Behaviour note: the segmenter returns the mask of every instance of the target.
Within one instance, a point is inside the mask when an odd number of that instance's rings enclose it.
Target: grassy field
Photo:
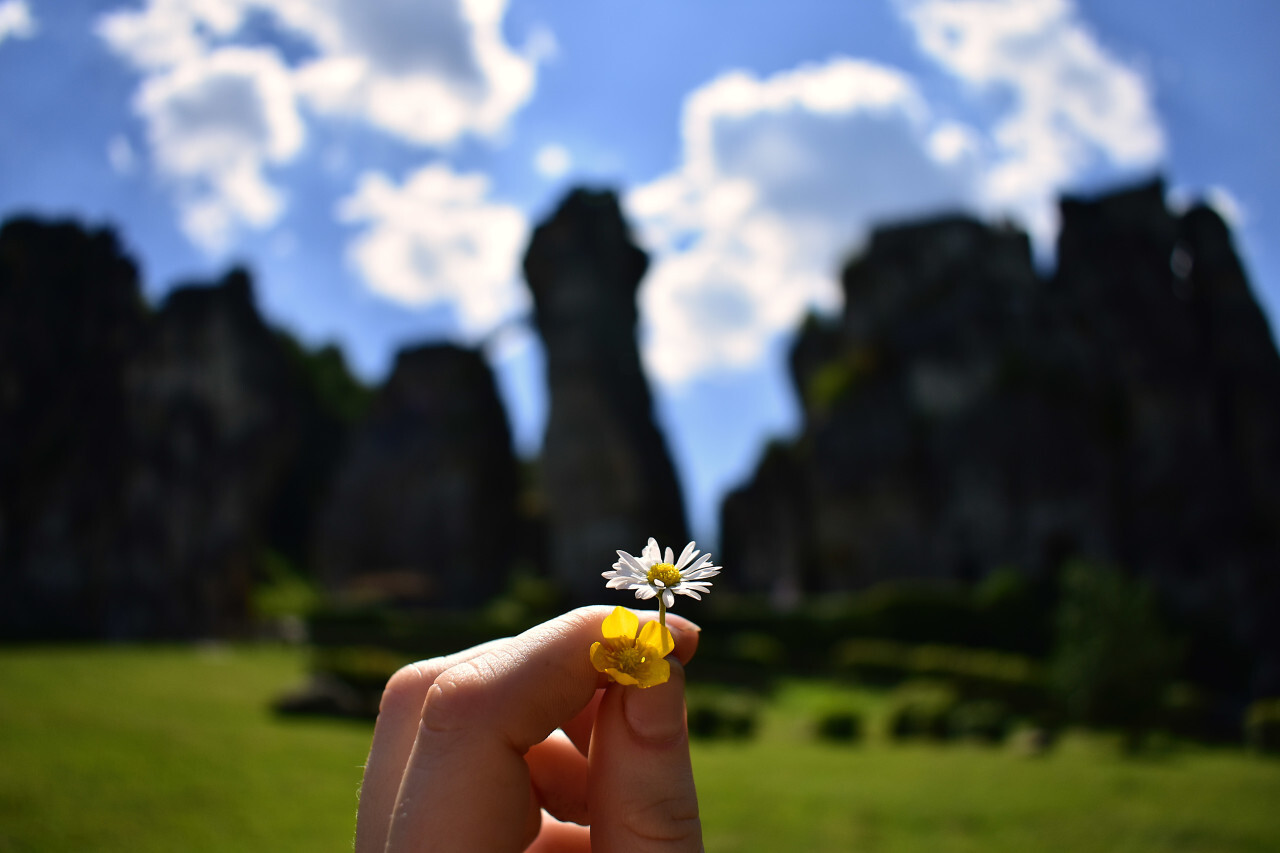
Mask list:
[[[368,725],[276,719],[268,710],[270,700],[302,679],[301,653],[283,649],[75,649],[0,649],[0,851],[316,851],[349,849],[360,770],[372,728]],[[1071,737],[1046,758],[972,746],[890,746],[874,739],[865,745],[834,747],[813,742],[807,728],[817,712],[835,703],[861,704],[873,710],[877,695],[795,683],[768,710],[760,737],[750,742],[698,744],[694,756],[709,850],[904,851],[1272,851],[1280,849],[1280,763],[1229,750],[1177,749],[1155,758],[1123,759],[1098,738]]]

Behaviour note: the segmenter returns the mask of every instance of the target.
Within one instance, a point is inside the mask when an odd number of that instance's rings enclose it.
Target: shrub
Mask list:
[[[1001,702],[986,700],[979,700],[960,703],[953,709],[948,718],[949,733],[954,737],[993,744],[1003,743],[1011,728],[1013,720],[1008,708]]]
[[[1259,752],[1271,754],[1280,753],[1280,697],[1254,701],[1247,710],[1245,718],[1245,729],[1246,739],[1250,746]]]
[[[699,739],[725,739],[744,740],[753,737],[757,726],[758,708],[755,700],[732,693],[691,698],[687,713],[688,728],[691,737]]]
[[[853,742],[861,739],[863,732],[863,725],[861,716],[853,711],[832,711],[819,718],[816,733],[821,740],[839,742]]]
[[[887,732],[891,739],[921,738],[943,740],[949,735],[948,719],[957,706],[957,698],[954,691],[944,686],[928,684],[909,684],[900,692],[896,705],[890,712],[888,719]]]
[[[1052,667],[1052,681],[1070,718],[1082,724],[1121,728],[1127,735],[1126,747],[1136,749],[1160,715],[1166,690],[1176,671],[1178,649],[1164,629],[1151,587],[1114,571],[1079,562],[1068,566],[1062,577],[1062,593],[1057,622],[1057,647]]]

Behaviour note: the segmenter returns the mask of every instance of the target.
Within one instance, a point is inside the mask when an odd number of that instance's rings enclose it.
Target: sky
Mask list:
[[[521,454],[536,454],[547,416],[544,365],[519,264],[530,233],[575,185],[614,189],[651,265],[639,292],[641,350],[698,538],[714,539],[721,495],[750,476],[765,440],[795,433],[800,415],[784,366],[794,331],[806,313],[840,311],[839,269],[877,224],[955,211],[1017,223],[1031,235],[1039,263],[1052,268],[1057,202],[1163,175],[1174,207],[1205,199],[1229,220],[1256,293],[1275,329],[1280,312],[1280,181],[1274,150],[1279,135],[1280,5],[1269,0],[734,0],[0,0],[0,218],[33,214],[113,227],[140,267],[147,296],[158,301],[176,285],[213,280],[236,262],[252,269],[262,313],[310,344],[338,343],[360,377],[380,382],[403,346],[433,340],[482,346],[493,366]]]

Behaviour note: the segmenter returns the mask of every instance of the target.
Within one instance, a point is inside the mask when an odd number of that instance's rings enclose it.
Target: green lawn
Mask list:
[[[368,725],[274,719],[268,701],[302,680],[302,654],[282,649],[195,650],[100,648],[0,650],[0,851],[316,851],[349,849],[360,770],[372,728]],[[785,688],[767,713],[761,736],[752,742],[697,744],[695,762],[709,850],[900,851],[1272,851],[1280,849],[1280,763],[1229,750],[1179,749],[1156,758],[1125,760],[1097,739],[1070,738],[1046,758],[972,746],[890,746],[876,739],[862,746],[828,747],[810,739],[807,727],[818,711],[838,702],[874,708],[881,696],[796,683]]]

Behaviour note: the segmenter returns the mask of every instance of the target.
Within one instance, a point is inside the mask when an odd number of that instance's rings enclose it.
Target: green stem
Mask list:
[[[666,630],[665,617],[666,609],[664,597],[660,591],[658,596],[659,602],[659,618],[660,624],[664,630]]]

